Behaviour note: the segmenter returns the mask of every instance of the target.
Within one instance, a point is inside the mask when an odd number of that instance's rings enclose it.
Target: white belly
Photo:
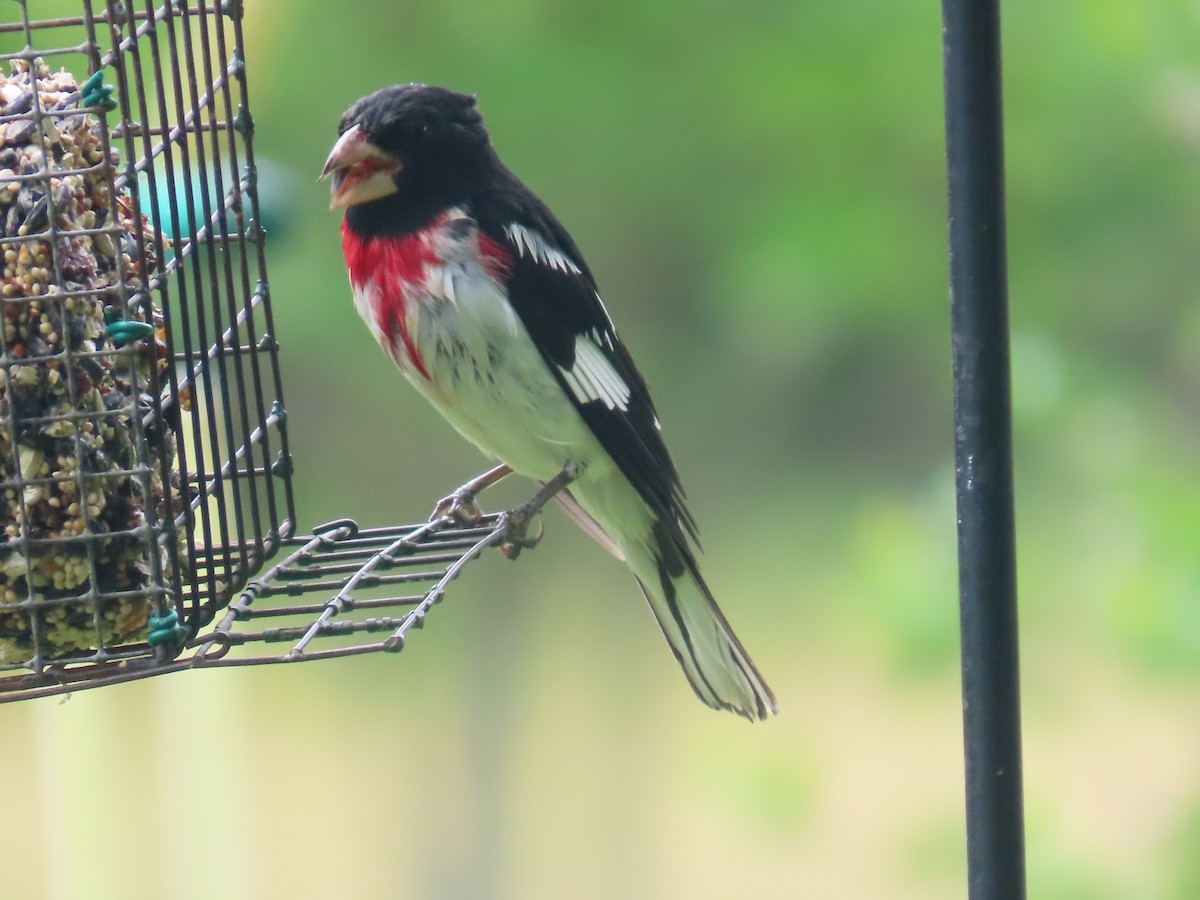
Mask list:
[[[526,330],[504,300],[495,282],[469,262],[447,263],[425,281],[436,290],[409,295],[405,315],[409,335],[425,369],[424,375],[408,357],[406,350],[378,327],[373,314],[372,283],[356,293],[356,305],[382,347],[391,355],[408,379],[462,435],[488,455],[504,462],[523,475],[544,481],[554,477],[568,461],[581,464],[589,479],[606,473],[613,466],[534,346]]]

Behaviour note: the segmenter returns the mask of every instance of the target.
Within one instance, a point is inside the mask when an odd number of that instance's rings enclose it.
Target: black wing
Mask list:
[[[675,529],[682,544],[684,529],[695,541],[696,527],[687,507],[679,476],[661,435],[658,419],[645,382],[615,330],[598,293],[595,282],[572,238],[549,210],[509,172],[501,182],[474,199],[473,210],[481,231],[511,256],[507,287],[511,304],[561,386],[606,451],[659,519]],[[607,363],[594,381],[582,384],[574,375],[582,345],[593,363],[596,353]],[[607,377],[615,373],[620,382]]]

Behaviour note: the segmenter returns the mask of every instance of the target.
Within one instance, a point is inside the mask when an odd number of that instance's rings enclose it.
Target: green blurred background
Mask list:
[[[754,727],[694,701],[626,572],[553,512],[542,547],[511,565],[494,554],[469,572],[401,657],[184,675],[2,709],[6,812],[0,847],[5,896],[64,898],[862,898],[965,897],[939,8],[936,3],[624,2],[323,3],[247,0],[247,54],[259,153],[292,174],[285,212],[268,245],[303,525],[350,514],[366,524],[410,521],[484,463],[393,372],[353,312],[325,186],[314,184],[341,112],[354,98],[395,81],[427,81],[477,93],[501,155],[556,211],[584,249],[619,328],[649,380],[705,538],[708,578],[780,699],[780,718]],[[1181,0],[1144,4],[1095,0],[1005,8],[1011,277],[1030,896],[1047,900],[1200,897],[1200,151],[1200,6]],[[493,503],[522,498],[521,485],[504,487]]]

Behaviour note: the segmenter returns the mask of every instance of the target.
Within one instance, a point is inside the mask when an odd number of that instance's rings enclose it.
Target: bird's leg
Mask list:
[[[513,471],[507,464],[501,464],[470,480],[439,501],[430,517],[430,522],[447,516],[464,525],[475,525],[482,517],[482,510],[476,501],[477,495],[500,481]]]
[[[577,476],[580,467],[574,462],[568,462],[554,478],[544,484],[530,500],[502,515],[503,537],[498,546],[501,552],[509,559],[516,559],[522,550],[536,546],[542,536],[540,524],[536,534],[528,535],[529,526],[544,506],[557,494],[573,482]]]

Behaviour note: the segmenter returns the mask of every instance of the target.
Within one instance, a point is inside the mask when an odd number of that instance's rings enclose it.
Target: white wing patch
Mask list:
[[[610,319],[608,319],[609,329],[607,332],[602,334],[598,329],[593,328],[589,333],[591,339],[597,346],[602,344],[610,350],[615,350],[615,343],[613,338],[614,330]],[[599,294],[596,294],[597,300],[600,300]],[[603,309],[603,303],[601,300],[601,306]],[[607,311],[605,310],[606,319],[607,317]]]
[[[614,368],[598,345],[586,334],[576,338],[574,363],[570,369],[560,367],[564,380],[574,396],[581,403],[600,401],[610,410],[627,411],[631,393],[630,388]]]
[[[569,274],[581,274],[581,269],[560,250],[547,241],[542,235],[517,223],[511,223],[505,226],[505,232],[521,256],[527,255],[536,262]]]

